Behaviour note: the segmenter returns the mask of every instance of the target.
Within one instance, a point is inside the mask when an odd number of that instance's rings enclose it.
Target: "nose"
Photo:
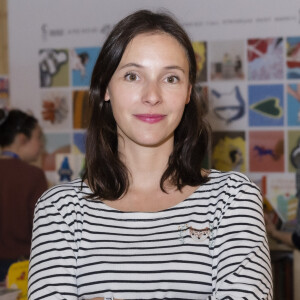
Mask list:
[[[148,81],[145,85],[142,98],[143,103],[153,106],[154,105],[156,105],[162,101],[161,88],[157,82],[153,81],[149,82]]]

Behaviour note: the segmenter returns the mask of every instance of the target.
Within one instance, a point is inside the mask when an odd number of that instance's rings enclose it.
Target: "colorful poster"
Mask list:
[[[80,154],[57,154],[55,158],[56,159],[55,164],[56,162],[56,183],[61,183],[68,182],[77,178],[82,177],[84,170],[85,166],[84,161],[84,155]]]
[[[76,87],[82,87],[84,86],[89,87],[91,78],[92,71],[96,62],[96,60],[100,51],[100,47],[87,47],[85,48],[77,48],[69,50],[70,62],[70,66],[72,74],[72,85]]]
[[[250,172],[284,172],[284,131],[249,131],[249,166]]]
[[[249,126],[283,126],[284,122],[284,92],[283,85],[277,84],[278,85],[272,84],[268,85],[249,85],[248,89],[249,109]]]
[[[69,58],[67,49],[41,49],[39,51],[38,58],[40,78],[40,87],[54,87],[69,86],[69,69],[68,71]]]
[[[59,90],[53,89],[55,90],[48,90],[46,91],[42,90],[41,97],[41,121],[42,125],[45,129],[60,130],[65,130],[71,128],[72,118],[72,108],[70,99],[68,91],[64,90]]]
[[[73,135],[73,142],[72,149],[72,153],[77,154],[85,154],[85,143],[86,133],[84,132],[75,132]]]
[[[212,167],[219,170],[224,171],[228,171],[233,170],[241,172],[246,172],[246,160],[245,137],[245,132],[214,132],[213,134],[212,153],[211,157],[212,161]]]
[[[211,76],[211,80],[215,81],[224,80],[239,80],[244,79],[245,75],[244,71],[245,59],[245,48],[243,40],[231,40],[229,41],[215,41],[210,43],[210,60]]]
[[[284,41],[282,37],[277,38],[255,39],[249,39],[247,43],[248,65],[248,76],[249,80],[258,80],[279,79],[283,79],[284,73],[283,74],[284,58]]]
[[[287,87],[287,104],[288,102],[287,109],[287,115],[288,125],[291,126],[300,126],[300,83],[296,84],[288,84]]]
[[[195,54],[197,65],[197,82],[200,82],[207,81],[207,46],[206,42],[198,42],[194,41],[192,43]]]
[[[87,128],[90,119],[91,113],[91,109],[89,106],[89,94],[87,90],[77,90],[73,91],[73,128],[76,129],[80,129]]]
[[[298,199],[296,196],[296,190],[295,175],[291,174],[284,176],[276,174],[269,174],[267,177],[267,181],[266,196],[267,198],[280,216],[283,222],[291,222],[295,221],[297,212],[298,203]]]
[[[56,155],[59,154],[67,154],[71,152],[71,139],[70,134],[66,133],[46,133],[45,136],[45,149],[43,157],[43,169],[46,171],[54,171],[56,167],[55,166]]]
[[[287,78],[290,79],[300,79],[300,36],[296,37],[287,37],[286,61],[287,73]]]
[[[297,155],[300,151],[300,131],[298,130],[294,130],[296,131],[289,130],[288,133],[288,171],[290,172],[294,172],[296,171],[297,163],[297,158],[300,159]]]
[[[215,83],[210,86],[209,100],[210,104],[210,112],[208,118],[213,129],[214,130],[224,130],[226,131],[231,130],[235,130],[236,128],[243,129],[247,129],[247,90],[246,86],[240,83],[229,83]]]

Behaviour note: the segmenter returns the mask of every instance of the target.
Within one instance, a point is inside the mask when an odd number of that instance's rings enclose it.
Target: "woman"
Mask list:
[[[29,299],[224,299],[251,298],[271,299],[271,277],[268,244],[265,235],[260,194],[256,186],[241,174],[201,171],[201,164],[207,150],[209,131],[198,108],[198,99],[195,88],[196,68],[195,56],[188,36],[172,17],[143,10],[134,13],[120,21],[114,28],[104,44],[93,71],[90,90],[92,114],[87,136],[85,181],[77,180],[51,189],[42,196],[36,207],[29,279]]]
[[[37,121],[34,117],[16,109],[8,111],[0,109],[0,144],[2,151],[0,157],[0,281],[4,280],[10,264],[20,259],[29,259],[31,240],[34,206],[37,200],[47,188],[47,183],[43,171],[29,163],[38,159],[42,146],[42,133]]]

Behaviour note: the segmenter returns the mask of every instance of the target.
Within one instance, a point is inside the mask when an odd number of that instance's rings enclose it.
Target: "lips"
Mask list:
[[[135,114],[134,116],[141,121],[151,124],[153,124],[162,121],[166,116],[167,115],[159,114]]]

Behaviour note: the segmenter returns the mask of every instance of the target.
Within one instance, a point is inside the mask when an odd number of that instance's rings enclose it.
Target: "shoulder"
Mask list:
[[[215,218],[220,226],[226,228],[232,225],[247,223],[249,220],[262,232],[264,231],[263,214],[263,203],[260,189],[245,175],[241,173],[233,171],[227,172],[223,172],[212,170],[210,177],[211,178],[209,182],[213,182],[215,199]]]
[[[260,207],[262,202],[260,189],[244,174],[235,171],[223,172],[215,170],[211,170],[209,176],[210,180],[208,182],[213,190],[217,191],[220,196],[222,193],[222,200],[227,202],[227,204],[237,205],[239,200],[247,199],[252,202],[256,202]]]
[[[79,204],[80,199],[84,198],[84,195],[88,195],[89,191],[85,192],[88,188],[82,181],[82,179],[75,179],[73,181],[57,185],[50,188],[44,192],[37,202],[37,206],[40,207],[52,205],[58,208],[75,206]]]
[[[46,180],[45,174],[43,170],[39,167],[33,165],[27,164],[28,171],[34,176],[37,178],[41,179]]]
[[[28,163],[20,159],[0,159],[1,163],[0,165],[1,169],[1,170],[5,170],[5,172],[13,173],[19,175],[16,179],[20,178],[19,179],[28,183],[38,181],[42,179],[46,181],[46,178],[44,172],[41,168],[34,165]]]
[[[34,165],[28,163],[22,160],[18,159],[12,159],[8,161],[17,168],[18,168],[18,170],[30,173],[33,176],[38,176],[44,173],[42,169]]]
[[[251,183],[251,181],[246,175],[239,172],[233,171],[229,171],[223,172],[218,170],[212,169],[211,169],[208,176],[209,176],[210,179],[216,181],[225,181],[238,182],[242,183],[243,182],[247,183]]]
[[[209,183],[213,184],[214,185],[222,187],[222,186],[227,188],[228,189],[233,188],[235,189],[244,188],[248,186],[253,188],[259,191],[259,189],[246,175],[239,172],[233,171],[224,172],[212,169],[208,175],[209,179]]]
[[[1,166],[3,166],[3,168],[8,168],[13,169],[17,168],[22,171],[25,170],[36,172],[36,171],[41,170],[41,169],[36,166],[30,164],[20,159],[16,159],[12,158],[2,159],[1,157],[0,162],[1,160]]]
[[[81,219],[83,215],[84,208],[86,204],[85,199],[90,192],[89,188],[82,182],[82,179],[77,179],[70,182],[62,184],[57,185],[51,188],[44,192],[37,202],[35,208],[35,220],[47,218],[54,218],[57,220],[63,220],[67,223],[70,228]]]

